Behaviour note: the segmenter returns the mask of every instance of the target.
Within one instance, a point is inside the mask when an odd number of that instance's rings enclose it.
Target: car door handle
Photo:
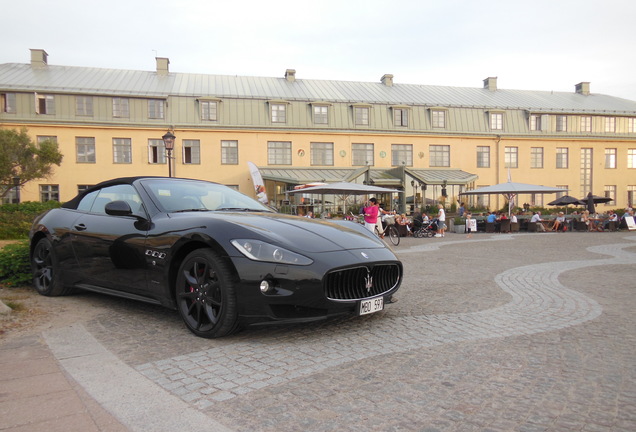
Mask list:
[[[79,225],[74,225],[74,228],[78,231],[82,231],[86,230],[87,226],[86,228],[85,224],[77,224]]]

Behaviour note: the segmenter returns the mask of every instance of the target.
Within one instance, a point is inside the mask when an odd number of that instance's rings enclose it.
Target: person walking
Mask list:
[[[445,227],[446,227],[445,222],[445,213],[444,208],[442,204],[439,204],[438,207],[439,211],[437,217],[438,229],[437,233],[434,237],[444,237]]]
[[[379,206],[375,198],[371,198],[367,204],[368,204],[364,209],[364,214],[365,228],[366,228],[373,233],[375,232],[376,225],[378,218]]]

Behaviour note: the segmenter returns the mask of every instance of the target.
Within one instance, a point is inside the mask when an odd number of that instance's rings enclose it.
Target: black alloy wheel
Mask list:
[[[176,299],[179,311],[187,327],[196,335],[207,338],[214,338],[228,335],[236,331],[238,322],[235,292],[230,270],[225,262],[219,258],[217,254],[208,249],[199,249],[190,253],[180,265],[176,281]]]
[[[59,265],[52,243],[46,238],[41,238],[35,246],[31,260],[31,266],[33,278],[33,285],[40,294],[47,296],[58,296],[67,294],[69,290],[64,287],[61,281]]]

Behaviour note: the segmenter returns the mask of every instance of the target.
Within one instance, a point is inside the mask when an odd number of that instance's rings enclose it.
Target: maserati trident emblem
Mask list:
[[[369,291],[370,293],[372,286],[373,288],[373,278],[369,272],[365,278],[365,287],[368,293]]]
[[[361,253],[362,257],[366,258],[364,259],[369,259],[369,257],[366,253],[362,252]]]

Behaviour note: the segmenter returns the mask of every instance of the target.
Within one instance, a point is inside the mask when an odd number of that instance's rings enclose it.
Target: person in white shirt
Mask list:
[[[541,222],[541,216],[540,212],[535,212],[532,217],[530,222],[532,223],[536,223],[536,225],[537,231],[541,232],[545,232],[545,228],[543,224]]]
[[[438,229],[437,233],[434,237],[444,237],[445,225],[445,212],[442,204],[439,204],[438,207],[439,209],[437,217],[438,223]]]

